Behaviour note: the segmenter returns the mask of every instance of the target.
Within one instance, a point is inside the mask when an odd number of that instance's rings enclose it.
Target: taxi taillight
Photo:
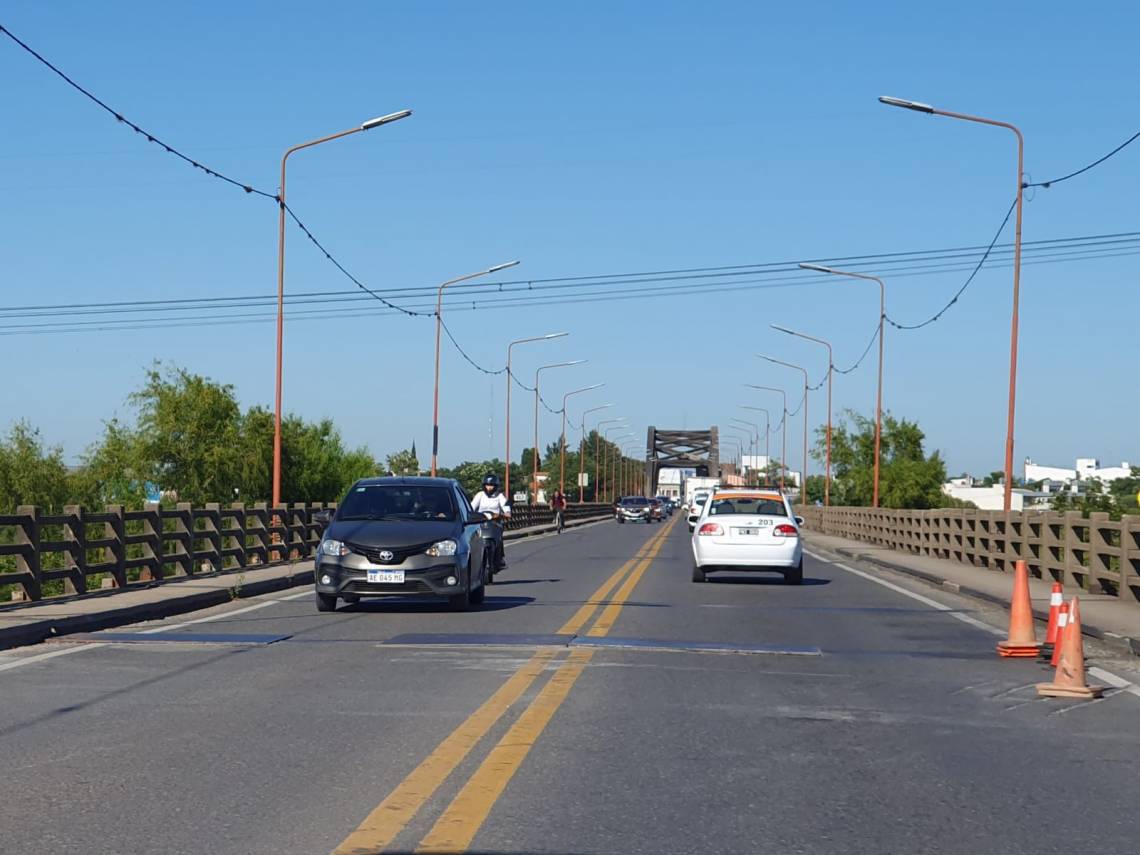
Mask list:
[[[773,530],[773,537],[798,537],[799,532],[795,526],[788,524],[783,524],[776,526]]]
[[[723,529],[718,523],[707,522],[701,526],[697,533],[703,536],[718,536],[723,535]]]

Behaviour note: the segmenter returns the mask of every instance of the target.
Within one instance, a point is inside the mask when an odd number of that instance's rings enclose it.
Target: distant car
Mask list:
[[[664,504],[661,499],[655,497],[649,499],[650,510],[651,514],[651,521],[664,521],[666,514]]]
[[[616,518],[619,525],[628,522],[643,522],[647,524],[652,523],[652,514],[649,500],[641,496],[628,496],[621,499],[616,509]]]
[[[693,532],[704,505],[710,495],[708,491],[699,491],[694,493],[691,504],[687,507],[687,519],[689,531]]]
[[[692,540],[694,563],[692,578],[694,582],[705,582],[709,573],[720,571],[771,571],[781,573],[786,584],[800,585],[803,579],[803,555],[799,529],[803,519],[794,515],[786,496],[777,491],[761,491],[746,488],[730,489],[721,488],[714,491],[700,513]]]
[[[491,548],[485,549],[481,532],[484,518],[475,514],[461,486],[452,479],[420,477],[384,477],[359,480],[349,490],[328,523],[317,550],[315,571],[316,605],[319,612],[335,611],[339,597],[351,605],[362,598],[400,596],[444,599],[456,611],[483,602],[493,568]]]
[[[675,510],[673,502],[671,498],[666,496],[658,496],[657,498],[661,503],[666,516],[672,516]]]

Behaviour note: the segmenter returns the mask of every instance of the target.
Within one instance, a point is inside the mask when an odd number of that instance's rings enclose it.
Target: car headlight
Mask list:
[[[340,541],[327,538],[321,541],[318,551],[322,555],[338,557],[348,555],[350,551],[346,545]]]
[[[455,540],[448,539],[435,543],[426,550],[426,554],[433,557],[455,556],[458,546]]]

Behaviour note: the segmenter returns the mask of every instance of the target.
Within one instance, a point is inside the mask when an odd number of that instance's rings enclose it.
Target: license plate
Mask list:
[[[405,582],[405,573],[401,570],[396,571],[382,570],[367,570],[367,581],[370,583],[378,583],[401,584]]]
[[[756,536],[760,534],[760,528],[746,527],[748,528],[734,528],[733,530],[734,534],[745,536]]]

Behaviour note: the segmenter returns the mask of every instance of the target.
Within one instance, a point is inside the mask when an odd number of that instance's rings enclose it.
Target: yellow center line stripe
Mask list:
[[[644,543],[635,556],[627,561],[604,582],[562,627],[558,630],[558,634],[569,635],[578,634],[601,604],[620,583],[625,574],[636,565],[639,560],[662,541],[672,524],[671,523]]]
[[[587,633],[588,637],[604,637],[609,633],[617,619],[625,603],[644,574],[659,552],[665,540],[675,521],[670,521],[653,546],[625,580],[612,602],[607,605],[597,620]]]
[[[546,667],[557,651],[542,649],[507,680],[483,705],[437,746],[435,750],[392,791],[334,851],[332,855],[373,855],[389,845],[473,748],[503,715],[525,692]]]
[[[492,750],[422,841],[415,855],[455,855],[466,851],[506,787],[592,657],[594,650],[574,649],[515,723]],[[635,586],[661,549],[676,520],[672,520],[640,550],[644,557],[633,559],[637,567],[624,581],[614,603],[609,604],[589,632],[589,636],[604,636],[609,630]],[[625,571],[624,565],[604,586],[597,599],[604,598]]]
[[[594,651],[574,650],[492,751],[422,841],[416,853],[439,855],[465,852],[495,803],[571,689],[592,656]]]
[[[537,653],[449,736],[380,803],[348,837],[333,851],[332,855],[374,855],[390,845],[474,747],[528,689],[559,651],[544,650]],[[451,826],[469,828],[468,843],[475,834],[507,782],[564,698],[594,652],[576,649],[556,672],[476,772],[478,777],[497,750],[502,770],[510,769],[477,822],[457,821],[452,809],[476,779],[471,779],[425,840],[427,844],[449,814]],[[560,630],[559,634],[577,634],[631,569],[647,557],[653,560],[675,520],[641,545],[635,555],[615,571]],[[512,767],[504,751],[532,731],[533,736]],[[528,728],[517,730],[526,719]],[[445,848],[434,851],[456,851]]]

